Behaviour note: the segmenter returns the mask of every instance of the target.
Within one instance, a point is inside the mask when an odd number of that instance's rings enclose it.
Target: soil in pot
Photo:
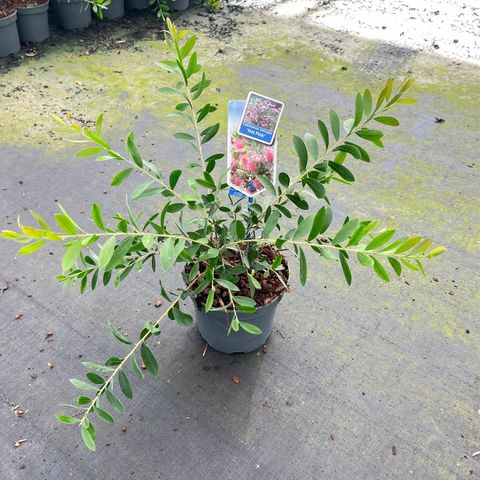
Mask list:
[[[16,0],[17,10],[17,23],[20,39],[23,43],[38,43],[43,41],[48,38],[49,34],[48,14],[49,0]]]
[[[146,9],[148,6],[148,0],[125,0],[125,8],[131,10],[139,10]]]
[[[11,0],[3,0],[0,4],[0,57],[4,57],[13,54],[18,53],[21,49],[17,26],[17,16],[15,4],[15,1]]]
[[[278,276],[274,274],[267,275],[263,272],[256,272],[253,277],[261,284],[261,289],[256,289],[253,298],[256,304],[257,309],[256,313],[248,313],[238,312],[239,322],[247,322],[260,328],[262,334],[251,334],[241,329],[237,332],[232,331],[228,334],[229,327],[232,316],[232,311],[216,310],[205,312],[205,303],[210,291],[209,287],[193,298],[198,329],[200,333],[210,346],[219,351],[226,353],[246,353],[256,350],[264,345],[272,330],[276,310],[284,292],[289,290],[288,283],[289,273],[287,260],[283,257],[282,262],[283,270],[277,270]],[[219,308],[229,303],[229,297],[228,290],[218,284],[215,289],[213,307]],[[247,271],[237,277],[241,278],[237,284],[239,291],[234,294],[251,297]],[[280,252],[271,246],[265,246],[260,255],[271,264]],[[241,265],[240,256],[236,253],[227,259],[232,268]],[[187,265],[184,271],[186,275],[191,271],[191,267]],[[206,265],[200,264],[200,272],[205,271]],[[194,290],[198,285],[194,284],[191,289]]]
[[[110,4],[108,5],[106,10],[103,10],[103,15],[105,19],[110,21],[115,20],[119,20],[124,16],[125,12],[125,7],[124,0],[112,0]]]
[[[52,0],[52,6],[55,12],[58,24],[63,28],[67,30],[75,30],[88,28],[91,22],[91,9],[89,4],[83,0]]]

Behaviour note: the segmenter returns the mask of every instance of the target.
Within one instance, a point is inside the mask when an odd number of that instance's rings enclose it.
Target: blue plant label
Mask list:
[[[274,139],[273,145],[266,145],[255,140],[242,136],[238,133],[238,129],[242,113],[245,109],[246,101],[242,100],[230,100],[228,104],[228,129],[227,162],[228,171],[227,176],[227,183],[231,188],[230,192],[234,191],[239,193],[229,193],[232,195],[240,196],[238,194],[251,198],[266,189],[258,178],[262,176],[267,177],[274,185],[276,176],[277,139]]]
[[[243,136],[257,141],[270,146],[274,141],[279,122],[284,106],[282,102],[262,95],[255,92],[249,92],[240,123],[238,129],[238,133]]]

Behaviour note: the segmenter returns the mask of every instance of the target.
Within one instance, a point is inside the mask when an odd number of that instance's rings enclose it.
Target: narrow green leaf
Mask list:
[[[318,120],[318,128],[319,130],[325,145],[325,149],[327,149],[329,145],[329,133],[327,128],[324,122],[320,120]]]
[[[379,123],[390,126],[398,126],[401,124],[400,123],[396,118],[389,116],[378,116],[373,119]]]
[[[373,266],[374,263],[372,257],[369,255],[361,252],[357,252],[357,257],[361,265],[369,267]]]
[[[266,176],[262,175],[258,175],[258,178],[264,187],[266,188],[267,192],[274,196],[276,195],[276,191],[274,186],[272,183]]]
[[[116,243],[116,237],[112,236],[101,246],[98,258],[98,264],[100,270],[106,267],[113,255]]]
[[[235,284],[227,280],[223,279],[216,278],[214,279],[216,283],[231,291],[236,292],[240,290]]]
[[[175,319],[180,325],[187,326],[191,326],[193,323],[193,319],[191,315],[181,311],[179,308],[173,308],[173,315]]]
[[[369,242],[365,248],[367,250],[373,250],[378,248],[382,246],[388,242],[392,239],[395,233],[395,230],[391,229],[392,230],[387,230],[381,233],[374,238]]]
[[[329,111],[329,116],[332,133],[335,139],[337,140],[339,139],[340,131],[340,124],[338,116],[336,112],[332,109],[330,110]]]
[[[106,397],[111,406],[118,412],[121,413],[124,411],[124,407],[120,401],[109,389],[105,390]]]
[[[133,392],[129,381],[127,376],[121,368],[118,373],[118,379],[120,388],[122,392],[127,398],[132,399],[133,397]]]
[[[206,303],[205,306],[205,312],[207,312],[211,309],[213,305],[214,297],[215,292],[213,288],[211,288],[207,297]]]
[[[235,296],[233,297],[236,304],[243,306],[251,307],[255,307],[256,306],[256,302],[252,298],[244,296]]]
[[[76,418],[70,416],[57,414],[54,416],[61,422],[65,424],[75,424],[80,423],[80,419]]]
[[[317,140],[314,135],[310,134],[311,133],[306,133],[304,136],[306,146],[311,159],[315,162],[317,161],[319,153]]]
[[[41,241],[36,241],[29,244],[19,249],[17,252],[20,255],[25,255],[30,254],[40,249],[46,242],[46,240],[39,240]]]
[[[311,230],[308,236],[307,241],[311,241],[317,237],[322,231],[325,224],[326,218],[327,216],[325,207],[322,207],[316,214],[313,221]]]
[[[172,238],[167,238],[163,243],[160,248],[160,253],[159,258],[162,269],[166,271],[170,269],[173,265],[175,261],[174,253],[175,249],[175,240]]]
[[[351,236],[358,226],[358,222],[359,223],[357,219],[352,219],[343,225],[342,227],[335,236],[332,241],[332,244],[336,245],[340,244],[346,240]]]
[[[169,178],[169,182],[171,189],[174,189],[175,188],[180,177],[182,173],[182,170],[177,169],[172,171]]]
[[[156,359],[154,355],[148,346],[144,343],[142,343],[141,348],[141,356],[146,368],[152,375],[156,375],[158,372],[158,364]]]
[[[92,213],[91,211],[92,218],[94,222],[98,228],[104,231],[108,230],[107,229],[104,224],[101,212],[101,208],[99,204],[93,202],[92,207]]]
[[[355,103],[355,109],[354,126],[358,125],[362,119],[364,109],[363,100],[362,94],[358,93],[357,92]]]
[[[306,258],[304,252],[302,248],[299,248],[299,255],[300,275],[300,281],[303,287],[306,283],[306,282],[308,274],[308,270]]]
[[[304,172],[307,166],[308,158],[308,154],[306,146],[303,140],[299,137],[295,135],[293,137],[293,144],[299,159],[299,167],[300,173]]]
[[[111,182],[111,185],[116,187],[117,186],[121,185],[126,178],[130,175],[133,170],[133,168],[128,168],[121,171],[114,176]]]
[[[81,428],[81,435],[85,445],[89,449],[93,451],[97,450],[96,449],[95,441],[92,436],[89,430],[83,426]]]
[[[107,323],[113,335],[121,342],[125,344],[133,344],[133,342],[129,339],[124,336],[115,326],[109,319]]]
[[[240,321],[239,324],[242,329],[251,334],[257,335],[262,333],[262,330],[257,326],[247,322]]]
[[[391,266],[397,275],[398,276],[400,276],[402,272],[402,267],[400,262],[394,258],[392,257],[388,257],[388,260]]]
[[[74,266],[82,248],[82,240],[80,239],[74,242],[66,248],[66,250],[62,259],[62,270],[67,271]]]
[[[76,234],[76,230],[75,225],[67,215],[56,213],[55,216],[56,221],[58,225],[62,230],[71,235],[75,235]]]
[[[105,383],[105,379],[99,375],[93,372],[88,372],[87,371],[86,376],[91,382],[95,384],[102,385]]]
[[[349,182],[354,182],[355,178],[353,174],[348,168],[341,164],[339,164],[333,161],[329,161],[328,163],[329,165],[340,177]]]
[[[115,419],[114,418],[111,414],[104,410],[98,407],[94,406],[94,412],[104,421],[109,424],[113,424],[115,423]]]
[[[374,265],[373,266],[374,271],[375,271],[380,278],[386,282],[390,282],[390,278],[387,272],[383,266],[377,259],[373,258]]]
[[[270,213],[264,225],[263,236],[263,238],[268,238],[270,234],[277,225],[280,218],[280,213],[275,210]]]
[[[368,117],[371,113],[372,107],[372,97],[371,92],[367,89],[365,89],[363,96],[363,105],[364,115]]]
[[[81,380],[73,378],[69,380],[75,387],[81,390],[92,391],[98,391],[97,387],[96,387]]]
[[[292,240],[294,241],[301,240],[307,237],[311,232],[315,217],[314,215],[310,215],[308,216],[302,220],[296,229],[293,234]]]
[[[141,168],[143,167],[143,163],[142,158],[140,152],[139,152],[134,140],[134,135],[132,131],[128,136],[127,139],[126,144],[128,153],[131,155],[136,165]]]
[[[340,250],[339,254],[339,258],[344,276],[347,283],[350,287],[352,280],[352,276],[350,268],[348,264],[348,261],[344,252]]]

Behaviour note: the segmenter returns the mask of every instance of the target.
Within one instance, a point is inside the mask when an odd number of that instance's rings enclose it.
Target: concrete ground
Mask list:
[[[352,186],[333,185],[329,188],[337,223],[347,214],[383,219],[394,218],[405,233],[425,233],[449,251],[427,265],[427,279],[412,273],[385,285],[362,267],[355,268],[353,286],[347,288],[335,263],[310,263],[312,275],[305,289],[300,286],[294,268],[291,294],[284,299],[266,352],[228,356],[209,350],[203,358],[204,343],[197,332],[166,321],[156,351],[160,364],[159,377],[134,382],[134,398],[114,426],[101,426],[96,454],[86,450],[74,428],[59,424],[53,416],[61,402],[72,402],[76,392],[67,379],[82,376],[81,360],[99,361],[124,350],[112,341],[105,321],[111,319],[128,331],[137,331],[147,318],[157,319],[158,275],[173,289],[179,280],[178,274],[132,274],[118,290],[99,288],[94,292],[62,291],[54,276],[60,272],[61,249],[53,247],[33,256],[17,258],[15,245],[0,242],[0,317],[3,328],[0,338],[0,479],[98,480],[151,479],[371,480],[400,479],[431,480],[480,478],[480,456],[471,457],[480,447],[480,325],[477,318],[480,299],[478,275],[480,222],[479,141],[480,69],[474,65],[325,29],[302,19],[232,8],[213,19],[196,10],[176,20],[198,33],[201,58],[214,82],[209,97],[219,105],[218,118],[225,120],[227,99],[244,98],[249,90],[258,90],[287,103],[279,132],[280,167],[296,170],[290,139],[292,133],[315,132],[317,121],[334,105],[344,117],[351,112],[356,89],[377,88],[386,77],[415,76],[417,105],[400,109],[401,127],[387,133],[385,151],[375,150],[371,164],[352,165],[358,181]],[[74,158],[75,145],[68,145],[55,135],[49,113],[63,114],[87,123],[105,110],[107,132],[119,149],[124,135],[133,128],[146,156],[158,159],[167,171],[190,158],[190,151],[170,137],[179,127],[165,117],[172,107],[171,98],[159,96],[156,88],[171,81],[152,64],[163,56],[158,23],[141,14],[115,25],[97,27],[80,35],[55,33],[45,47],[3,63],[0,71],[1,140],[0,215],[2,227],[10,228],[18,215],[27,216],[29,207],[51,217],[59,200],[85,226],[92,201],[100,202],[106,215],[125,210],[123,197],[139,180],[133,177],[118,190],[109,187],[115,166]],[[146,202],[138,208],[156,208]],[[223,148],[222,133],[216,146]]]

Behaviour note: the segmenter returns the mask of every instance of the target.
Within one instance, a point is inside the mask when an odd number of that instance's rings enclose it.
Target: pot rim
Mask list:
[[[43,13],[43,12],[48,10],[49,4],[49,0],[47,0],[42,3],[38,5],[37,5],[22,7],[17,7],[17,10],[18,14],[22,15],[23,14],[27,14],[35,10],[39,10],[41,12],[34,12],[37,13]]]
[[[13,20],[13,17],[16,17],[17,13],[17,9],[15,9],[13,13],[5,17],[0,17],[0,25],[1,27],[3,23],[10,24],[6,22],[9,20]],[[3,26],[7,26],[5,25],[3,25]]]

